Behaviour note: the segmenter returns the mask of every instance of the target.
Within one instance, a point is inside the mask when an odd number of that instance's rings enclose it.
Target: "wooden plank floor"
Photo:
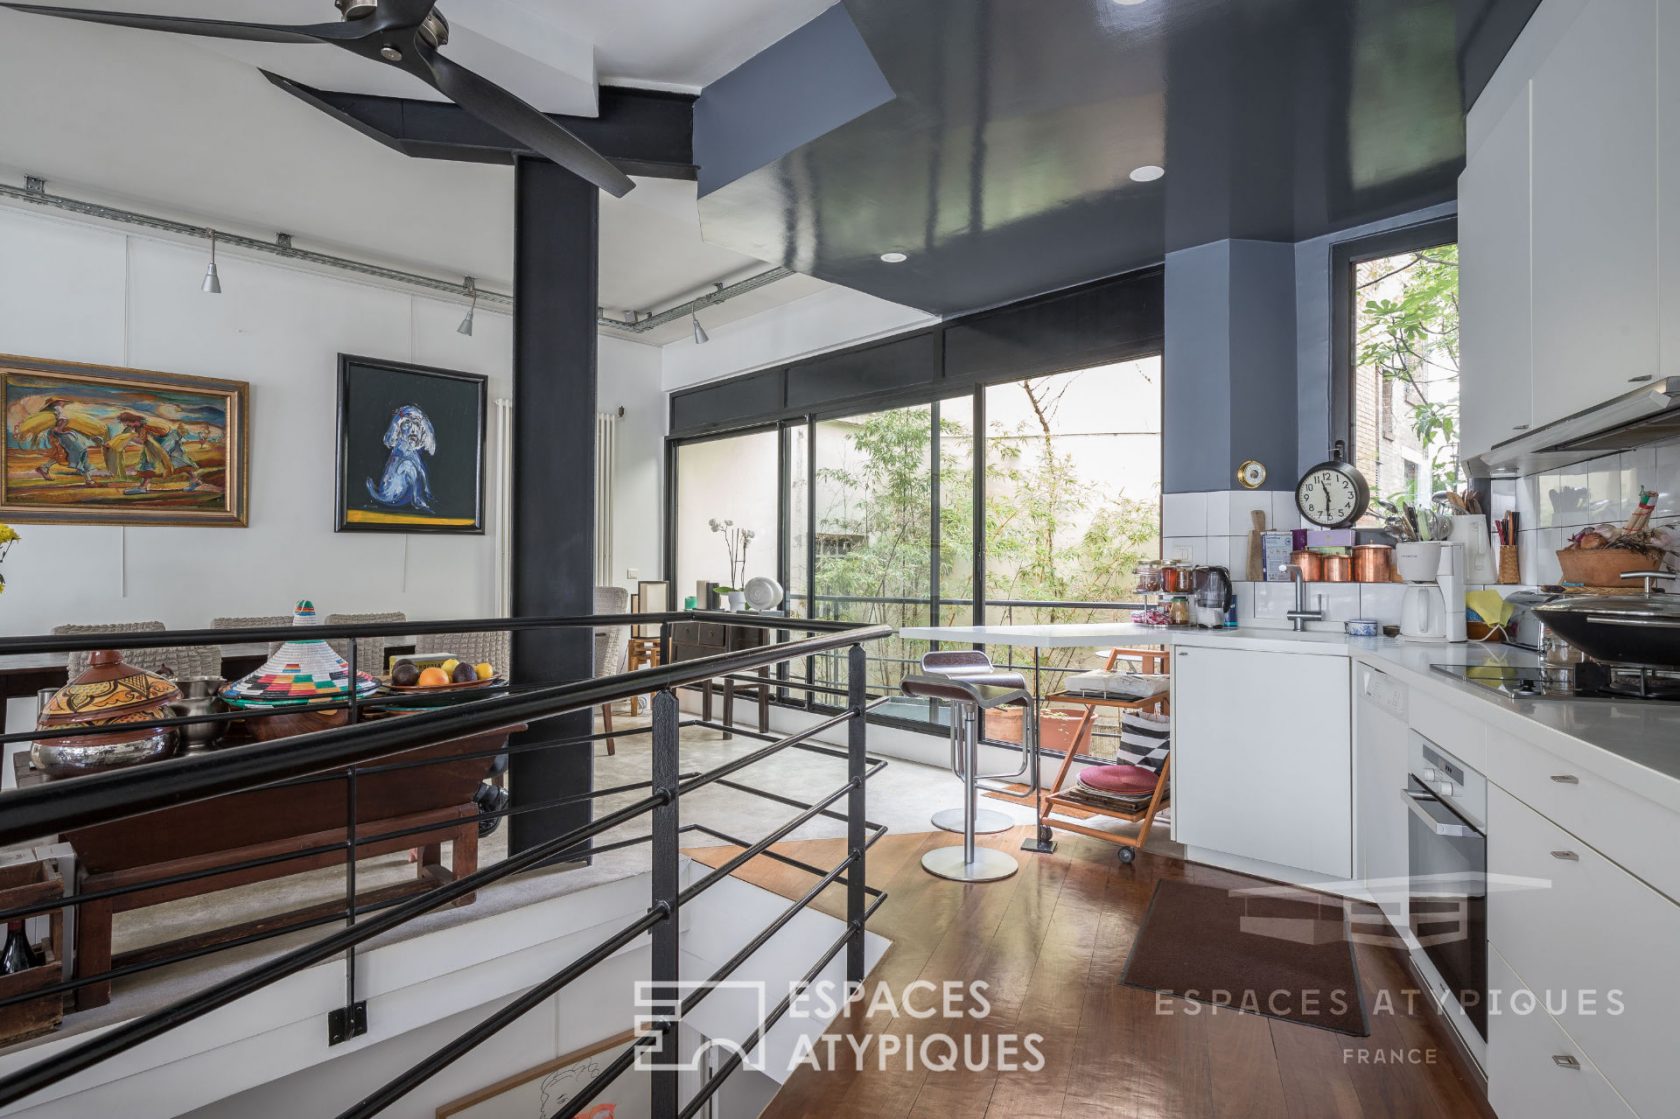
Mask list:
[[[967,886],[935,878],[919,868],[921,853],[957,837],[935,834],[886,836],[871,852],[867,880],[891,895],[870,925],[894,944],[869,978],[866,995],[887,983],[896,999],[912,981],[985,980],[992,1013],[984,1021],[951,1022],[853,1011],[833,1024],[841,1055],[870,1034],[916,1039],[941,1031],[955,1036],[1041,1033],[1044,1066],[1035,1072],[930,1071],[899,1059],[883,1071],[870,1055],[859,1071],[848,1057],[841,1069],[797,1070],[765,1112],[766,1119],[1049,1119],[1100,1116],[1139,1119],[1302,1117],[1345,1119],[1488,1119],[1481,1088],[1465,1071],[1448,1028],[1420,997],[1404,997],[1415,986],[1399,954],[1383,946],[1358,945],[1358,962],[1367,1008],[1386,990],[1393,1012],[1371,1014],[1371,1036],[1356,1038],[1236,1011],[1158,1014],[1154,995],[1118,982],[1157,880],[1174,877],[1220,886],[1251,885],[1256,880],[1148,853],[1124,868],[1110,845],[1063,833],[1055,855],[1019,854],[1023,870],[1004,882]],[[810,888],[808,874],[761,857],[741,869],[740,877],[792,899]],[[777,850],[828,867],[844,855],[840,839],[784,843]],[[1028,828],[981,838],[988,845],[1015,852]],[[711,846],[687,852],[714,867],[739,850]],[[827,913],[843,915],[845,892],[837,885],[816,902]]]

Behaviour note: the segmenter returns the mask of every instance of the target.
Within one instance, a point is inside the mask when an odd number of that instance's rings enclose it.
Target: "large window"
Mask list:
[[[742,584],[755,575],[775,576],[778,566],[778,442],[774,429],[683,444],[676,448],[675,527],[677,565],[673,601],[679,607],[688,596],[696,596],[700,580],[730,586],[733,579]],[[742,557],[739,543],[733,567],[723,531],[724,527],[750,534]]]
[[[1126,617],[1138,560],[1159,555],[1161,364],[1157,356],[1042,377],[987,385],[922,403],[787,422],[779,430],[678,446],[678,571],[698,570],[687,552],[698,546],[708,561],[714,549],[701,529],[715,513],[686,510],[683,503],[706,500],[720,471],[727,471],[737,523],[761,524],[763,514],[785,513],[759,540],[781,534],[790,614],[906,627],[930,624],[1073,622]],[[870,691],[892,694],[931,643],[894,638],[870,645]],[[797,683],[844,687],[844,657],[835,654],[789,670],[786,699],[803,700]],[[883,709],[887,716],[920,723],[938,717],[929,705],[904,702]],[[1054,687],[1058,675],[1087,655],[1069,650],[1045,661],[1043,687]],[[780,439],[783,472],[779,496],[760,471]],[[836,696],[819,692],[810,697],[815,706],[833,706]],[[993,658],[1004,663],[1023,651],[998,647]],[[691,484],[691,474],[703,464],[711,481]],[[743,497],[757,504],[758,520],[740,509]]]
[[[1459,315],[1458,292],[1458,254],[1451,222],[1388,235],[1366,246],[1356,244],[1340,255],[1347,295],[1340,308],[1348,341],[1344,351],[1348,433],[1353,461],[1370,482],[1375,498],[1427,502],[1433,493],[1463,485],[1458,456]],[[1362,523],[1376,526],[1382,519],[1374,509]]]

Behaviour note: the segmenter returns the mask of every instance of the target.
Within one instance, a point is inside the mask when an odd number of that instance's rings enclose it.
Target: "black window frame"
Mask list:
[[[1356,265],[1376,258],[1414,252],[1458,241],[1458,216],[1448,215],[1378,233],[1337,242],[1331,246],[1330,286],[1330,333],[1331,347],[1329,445],[1342,441],[1349,461],[1357,461],[1355,444],[1357,396],[1354,384],[1356,365],[1356,340],[1354,334],[1354,277]]]

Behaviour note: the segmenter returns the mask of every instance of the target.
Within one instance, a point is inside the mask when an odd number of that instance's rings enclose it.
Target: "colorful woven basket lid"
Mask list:
[[[258,669],[223,689],[222,698],[236,705],[281,705],[342,698],[349,694],[349,665],[325,640],[317,638],[296,638],[285,643]],[[322,624],[310,600],[301,600],[296,607],[292,624],[299,627]],[[368,694],[378,689],[378,681],[366,673],[358,673],[356,688],[358,694]]]

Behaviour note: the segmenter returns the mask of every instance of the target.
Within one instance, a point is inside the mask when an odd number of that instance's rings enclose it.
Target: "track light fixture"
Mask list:
[[[216,237],[215,230],[210,230],[210,256],[207,270],[202,285],[202,292],[213,294],[221,294],[222,288],[220,283],[216,260]]]
[[[691,311],[691,316],[693,339],[696,345],[700,345],[709,342],[709,336],[702,326],[699,322],[696,314]]]
[[[458,333],[470,337],[473,333],[474,316],[478,294],[474,277],[468,276],[464,282],[464,288],[470,299],[468,309],[465,316],[457,329]]]

